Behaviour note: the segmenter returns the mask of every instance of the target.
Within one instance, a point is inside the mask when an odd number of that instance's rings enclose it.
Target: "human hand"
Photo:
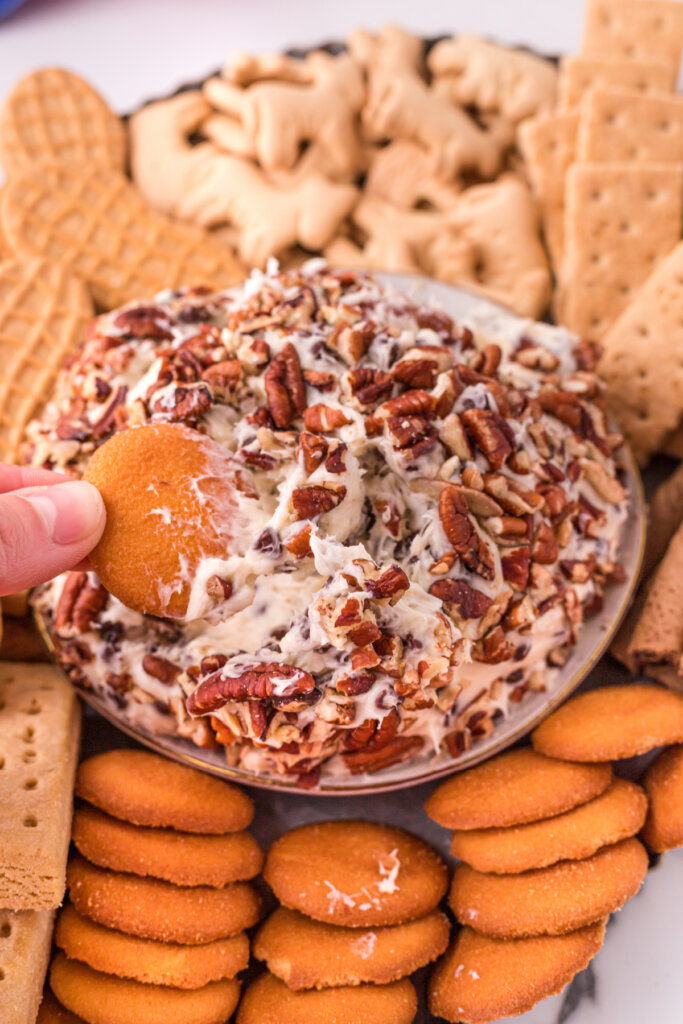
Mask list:
[[[100,538],[105,522],[104,505],[97,489],[86,482],[70,480],[62,475],[45,470],[19,467],[0,463],[0,596],[33,586],[81,563]]]

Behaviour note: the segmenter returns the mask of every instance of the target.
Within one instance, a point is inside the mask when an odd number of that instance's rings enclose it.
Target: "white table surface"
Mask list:
[[[128,111],[142,101],[200,77],[220,66],[231,51],[241,49],[256,52],[343,38],[357,24],[372,29],[390,21],[427,36],[458,30],[484,34],[505,42],[525,44],[551,54],[576,51],[580,34],[581,4],[578,0],[415,0],[341,0],[181,0],[33,0],[0,25],[0,97],[5,95],[17,78],[40,66],[59,65],[88,77],[118,111]],[[548,1000],[519,1020],[534,1024],[675,1024],[683,1022],[683,976],[680,969],[683,944],[683,850],[665,856],[661,866],[649,875],[642,893],[614,919],[604,948],[573,990],[574,1001],[561,996]]]

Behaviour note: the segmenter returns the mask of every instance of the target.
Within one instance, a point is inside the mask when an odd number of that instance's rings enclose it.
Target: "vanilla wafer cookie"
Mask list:
[[[63,69],[45,68],[32,73],[17,83],[8,96],[0,113],[0,162],[8,175],[31,165],[41,163],[62,162],[82,166],[102,165],[124,171],[126,160],[126,134],[122,122],[95,90],[79,77]]]
[[[152,209],[123,175],[108,168],[78,168],[54,165],[29,169],[11,180],[0,198],[0,221],[8,243],[16,255],[24,257],[39,256],[54,259],[70,266],[86,281],[96,303],[105,308],[111,308],[167,288],[202,285],[217,289],[237,283],[245,275],[230,248],[195,225],[176,221]]]
[[[65,873],[71,822],[74,777],[78,751],[80,724],[80,708],[74,691],[60,671],[46,664],[0,663],[0,807],[0,906],[15,909],[52,909],[61,903],[65,888]]]
[[[83,336],[87,325],[94,313],[92,301],[83,281],[63,265],[40,258],[30,258],[25,260],[13,259],[0,263],[0,364],[2,371],[0,378],[0,461],[15,462],[22,442],[24,429],[53,388],[56,376],[66,356]]]
[[[28,1024],[35,1021],[42,995],[44,978],[47,970],[53,926],[54,912],[50,910],[34,911],[30,910],[16,911],[0,910],[0,1019],[3,1024]]]

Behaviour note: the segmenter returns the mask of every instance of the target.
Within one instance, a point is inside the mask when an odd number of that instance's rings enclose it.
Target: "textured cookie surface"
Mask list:
[[[115,434],[95,451],[85,470],[84,479],[98,488],[107,511],[107,521],[101,538],[90,555],[91,563],[106,588],[128,607],[150,615],[183,618],[192,614],[191,601],[193,580],[202,559],[225,558],[242,550],[237,536],[247,528],[239,507],[238,490],[241,473],[228,451],[196,430],[177,423],[153,423]],[[151,571],[140,572],[140,565],[152,567]]]
[[[668,745],[683,741],[683,696],[655,685],[633,684],[606,687],[583,693],[571,699],[540,724],[532,734],[532,742],[535,749],[547,756],[585,762],[595,762],[621,759],[639,755],[661,745]]]
[[[542,756],[527,747],[501,755],[473,768],[455,775],[433,792],[424,805],[428,815],[444,827],[459,829],[472,829],[502,827],[533,821],[559,814],[600,795],[611,782],[611,769],[607,766],[592,766],[568,764]]]
[[[17,911],[0,910],[0,1020],[5,1024],[23,1024],[35,1020],[41,998],[50,950],[54,914],[52,910],[31,911],[27,910]]]
[[[451,851],[455,857],[479,871],[498,874],[523,872],[544,867],[562,860],[576,860],[590,857],[602,847],[635,835],[641,828],[647,812],[647,799],[641,787],[622,779],[615,779],[610,787],[600,796],[565,813],[543,820],[509,828],[487,829],[454,832],[451,839]]]
[[[0,804],[3,810],[0,820],[0,906],[15,909],[46,909],[58,907],[63,898],[72,809],[74,775],[76,767],[80,729],[80,708],[73,688],[62,673],[48,664],[0,663]]]
[[[85,1024],[82,1019],[68,1010],[60,1004],[50,989],[46,987],[43,993],[43,996],[38,1013],[36,1024]]]
[[[94,313],[93,303],[83,281],[65,267],[47,260],[36,258],[24,260],[8,259],[0,264],[0,364],[3,370],[0,386],[0,459],[9,463],[17,460],[26,425],[51,394],[57,375],[66,357],[84,336],[87,325]]]
[[[242,999],[236,1018],[237,1024],[343,1024],[412,1024],[417,1007],[416,994],[411,982],[406,979],[386,985],[368,985],[296,992],[289,989],[283,982],[266,972],[248,987]]]
[[[447,867],[436,852],[420,839],[399,829],[371,822],[351,820],[316,823],[293,829],[276,840],[267,855],[263,876],[283,905],[321,921],[353,927],[397,924],[424,916],[436,907],[447,887]]]
[[[650,802],[648,816],[641,836],[652,850],[659,852],[679,846],[683,844],[683,744],[664,751],[648,769],[644,777],[643,783]]]
[[[63,1005],[92,1024],[140,1024],[144,1021],[162,1021],[166,1024],[223,1024],[232,1013],[239,998],[239,983],[233,979],[213,982],[199,989],[189,991],[162,986],[149,985],[100,973],[77,961],[68,959],[60,952],[53,961],[50,972],[50,984],[54,993]]]
[[[253,951],[256,958],[265,962],[270,972],[292,989],[326,988],[366,983],[385,984],[407,976],[438,957],[447,947],[450,930],[448,919],[438,910],[419,920],[399,925],[373,929],[345,928],[312,920],[295,911],[280,907],[262,925],[254,940]]]
[[[79,77],[63,69],[47,68],[32,73],[17,83],[6,99],[0,117],[0,161],[6,173],[13,173],[33,164],[63,162],[83,167],[102,165],[123,171],[126,159],[126,139],[123,124],[94,89]]]
[[[254,877],[262,867],[263,856],[254,838],[247,832],[230,833],[226,835],[203,835],[179,832],[172,829],[152,829],[133,825],[105,814],[90,806],[84,805],[75,811],[72,832],[73,842],[86,859],[99,866],[117,871],[158,878],[183,886],[205,885],[217,887]]]
[[[83,762],[79,767],[76,780],[77,795],[109,814],[133,824],[207,834],[223,834],[247,828],[253,819],[253,803],[245,792],[230,784],[145,751],[120,749],[97,755]]]
[[[578,861],[566,861],[541,869],[518,875],[496,875],[480,873],[463,864],[456,868],[449,898],[450,905],[460,922],[474,927],[483,934],[502,939],[541,935],[560,935],[594,923],[620,907],[638,891],[647,871],[648,861],[646,850],[637,839],[628,839],[603,849],[589,859]]]
[[[30,168],[14,176],[3,189],[0,205],[1,228],[10,248],[17,257],[45,257],[72,267],[86,282],[96,303],[107,310],[168,287],[205,285],[218,289],[240,282],[244,274],[229,247],[192,224],[174,221],[152,209],[120,172],[106,168],[56,165]]]
[[[463,928],[430,979],[429,988],[429,1008],[433,1015],[464,1024],[484,1024],[524,1013],[541,1000],[561,991],[577,972],[585,968],[602,946],[606,923],[602,921],[562,936],[548,936],[502,941],[481,935],[467,927]]]
[[[235,883],[222,889],[213,889],[202,886],[188,888],[171,885],[166,882],[102,870],[77,857],[71,860],[68,867],[67,878],[71,900],[78,912],[105,926],[144,938],[184,944],[199,944],[234,935],[253,925],[259,917],[259,898],[248,883]]]
[[[72,905],[67,905],[59,916],[55,933],[55,942],[69,958],[81,961],[98,971],[147,983],[186,989],[200,988],[212,981],[233,977],[248,966],[249,959],[249,943],[246,935],[242,933],[226,939],[222,939],[196,946],[157,942],[132,936],[102,926],[78,913]]]

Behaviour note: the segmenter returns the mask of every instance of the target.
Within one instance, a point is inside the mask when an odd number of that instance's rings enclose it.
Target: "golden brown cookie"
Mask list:
[[[342,820],[304,825],[287,832],[274,842],[267,855],[263,876],[283,905],[324,922],[352,927],[394,925],[423,916],[435,909],[447,888],[448,872],[445,864],[433,849],[416,836],[387,825],[357,820]]]
[[[201,605],[194,611],[192,585],[202,559],[224,559],[240,552],[246,520],[240,507],[239,492],[246,478],[229,451],[197,431],[183,424],[153,423],[116,433],[95,451],[86,468],[84,479],[97,487],[104,501],[108,518],[101,538],[89,557],[104,586],[127,606],[143,613],[165,617],[198,618],[207,610]],[[140,572],[141,565],[154,566],[154,573]],[[163,530],[159,517],[163,514]]]
[[[385,985],[364,985],[296,992],[289,989],[283,982],[266,972],[254,981],[244,993],[236,1018],[236,1024],[343,1024],[412,1024],[417,1008],[417,999],[412,983],[406,979]]]
[[[497,828],[520,824],[553,816],[593,799],[607,789],[611,780],[610,766],[592,766],[568,764],[542,756],[527,747],[507,752],[482,764],[453,776],[435,790],[425,804],[426,813],[442,826],[457,829]]]
[[[180,831],[216,835],[243,830],[249,826],[253,818],[253,803],[244,791],[209,775],[186,767],[146,751],[121,749],[108,751],[88,759],[79,766],[76,781],[76,794],[106,813],[134,824],[156,828],[173,828]]]
[[[12,176],[3,190],[0,205],[0,222],[8,247],[19,258],[45,257],[73,269],[86,282],[96,304],[107,310],[167,288],[203,285],[219,290],[242,281],[245,273],[229,247],[194,224],[174,220],[151,208],[123,174],[108,167],[57,165],[30,167]]]
[[[576,973],[584,969],[602,946],[606,924],[604,920],[585,928],[560,936],[548,936],[502,941],[481,935],[467,927],[460,930],[456,939],[433,973],[429,985],[429,1010],[435,1016],[463,1024],[484,1024],[524,1013],[541,1000],[558,993],[569,983]]]
[[[345,928],[312,920],[295,911],[280,906],[260,928],[253,942],[253,955],[266,963],[268,970],[292,989],[326,988],[367,983],[384,984],[406,977],[435,959],[447,948],[451,925],[441,912],[435,911],[423,918],[403,924],[375,929]]]
[[[157,942],[132,936],[102,926],[78,913],[71,904],[67,904],[58,919],[54,940],[69,958],[79,960],[98,971],[147,983],[185,989],[197,989],[210,982],[234,977],[249,965],[249,941],[244,933],[200,945],[185,945]]]
[[[107,927],[143,938],[183,944],[200,944],[235,935],[258,921],[260,901],[256,893],[248,883],[238,882],[220,889],[198,886],[189,888],[172,885],[166,882],[106,871],[92,865],[76,856],[68,864],[67,879],[71,900],[78,912]]]
[[[50,989],[46,987],[43,996],[39,1009],[36,1024],[86,1024],[81,1017],[77,1016],[62,1006],[58,1001]]]
[[[523,872],[548,866],[562,860],[576,860],[590,857],[602,847],[635,835],[641,828],[647,812],[647,799],[641,787],[622,779],[616,779],[605,792],[591,801],[554,817],[510,828],[486,829],[454,832],[451,839],[451,851],[455,857],[481,872],[500,874]]]
[[[79,961],[69,959],[59,952],[53,961],[50,972],[50,986],[60,1002],[71,1011],[78,1014],[91,1024],[140,1024],[145,1021],[167,1024],[224,1024],[237,1006],[240,984],[234,979],[212,982],[198,989],[186,990],[142,983],[97,972]]]
[[[129,824],[84,804],[75,811],[72,829],[73,842],[86,859],[99,866],[113,870],[158,878],[183,886],[205,885],[220,887],[232,882],[247,880],[258,874],[262,866],[263,856],[255,839],[246,831],[217,836],[178,832],[171,829],[152,829]]]
[[[542,935],[560,935],[593,923],[618,909],[639,890],[647,870],[648,858],[645,849],[637,839],[632,838],[604,848],[587,860],[562,862],[543,869],[512,875],[497,875],[481,873],[464,864],[456,868],[449,897],[450,905],[459,921],[472,927],[483,934],[502,939]]]
[[[683,744],[666,750],[654,761],[645,774],[643,783],[650,802],[649,811],[642,833],[642,838],[653,851],[660,852],[683,845]]]
[[[123,171],[126,160],[126,136],[123,124],[97,92],[78,76],[62,69],[46,68],[32,73],[17,83],[6,99],[0,115],[0,162],[8,175],[33,164],[60,162],[81,166],[101,165]]]
[[[667,745],[683,741],[683,696],[659,686],[644,684],[626,684],[605,687],[583,693],[571,699],[551,715],[534,730],[531,737],[534,748],[547,756],[583,762],[593,762],[623,759],[644,753],[658,746]]]

